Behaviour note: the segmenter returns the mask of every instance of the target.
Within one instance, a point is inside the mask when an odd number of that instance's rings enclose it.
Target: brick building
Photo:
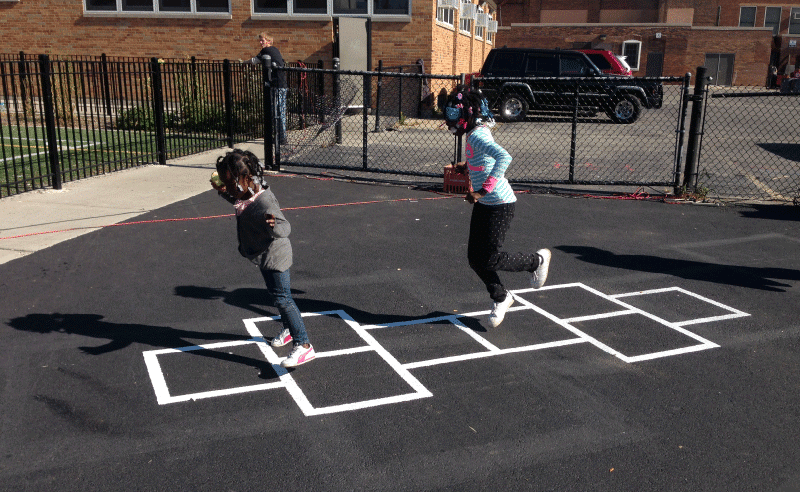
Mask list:
[[[0,0],[0,33],[3,53],[12,54],[93,55],[229,59],[249,58],[260,50],[255,36],[264,30],[272,34],[286,61],[323,62],[328,68],[336,50],[335,17],[369,18],[371,30],[371,67],[410,64],[422,59],[428,73],[466,73],[478,71],[488,51],[496,45],[554,48],[601,47],[627,56],[637,75],[681,75],[705,64],[714,73],[717,84],[764,85],[770,64],[778,66],[781,73],[794,66],[800,53],[800,7],[767,0],[756,5],[729,0],[475,0],[377,0]]]

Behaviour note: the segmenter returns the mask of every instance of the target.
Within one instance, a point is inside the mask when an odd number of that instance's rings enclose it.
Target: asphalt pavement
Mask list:
[[[800,282],[800,215],[796,207],[763,205],[695,205],[639,195],[590,196],[586,193],[520,193],[506,249],[528,251],[548,246],[553,252],[551,272],[544,289],[531,290],[523,273],[500,274],[516,300],[502,325],[493,329],[485,322],[492,302],[465,260],[470,204],[433,186],[334,178],[334,173],[291,170],[267,177],[291,225],[295,262],[291,271],[293,292],[318,355],[316,360],[287,372],[277,365],[289,350],[266,345],[280,325],[256,267],[238,255],[232,207],[206,185],[214,162],[223,150],[66,184],[63,191],[35,192],[0,200],[0,289],[0,376],[0,490],[490,490],[498,489],[558,491],[655,490],[800,491],[800,324],[797,316]]]

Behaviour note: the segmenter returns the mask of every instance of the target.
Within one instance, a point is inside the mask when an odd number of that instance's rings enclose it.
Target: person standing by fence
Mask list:
[[[258,40],[263,49],[254,57],[247,62],[257,65],[261,63],[265,56],[270,56],[273,67],[280,69],[273,71],[271,82],[276,94],[276,104],[274,105],[275,111],[279,117],[278,119],[278,140],[282,145],[287,143],[286,138],[286,109],[287,91],[286,74],[284,70],[285,62],[279,49],[272,45],[274,40],[272,36],[265,32],[258,34]]]

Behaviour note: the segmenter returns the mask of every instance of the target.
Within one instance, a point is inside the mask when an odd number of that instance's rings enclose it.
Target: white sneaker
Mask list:
[[[294,346],[289,356],[281,362],[281,366],[285,368],[291,367],[295,367],[315,359],[315,352],[313,348],[309,343],[309,348],[305,348],[300,344]]]
[[[281,347],[292,341],[292,337],[290,332],[288,328],[284,328],[278,335],[271,340],[270,345],[273,347]]]
[[[492,310],[488,318],[488,321],[491,327],[495,328],[501,324],[508,309],[514,302],[513,296],[507,292],[505,300],[501,302],[494,302]]]
[[[530,283],[533,288],[537,289],[542,287],[547,279],[551,257],[551,253],[549,249],[541,249],[536,252],[540,256],[540,261],[539,265],[535,271],[531,273]]]

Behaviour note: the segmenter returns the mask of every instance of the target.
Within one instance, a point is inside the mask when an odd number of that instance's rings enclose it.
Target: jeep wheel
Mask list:
[[[613,106],[606,111],[608,115],[615,123],[628,124],[635,122],[639,117],[641,110],[641,105],[636,97],[628,95],[623,95],[614,102]]]
[[[528,106],[524,98],[515,93],[504,95],[501,101],[499,111],[499,115],[502,120],[511,122],[516,121],[522,121],[527,114]]]

